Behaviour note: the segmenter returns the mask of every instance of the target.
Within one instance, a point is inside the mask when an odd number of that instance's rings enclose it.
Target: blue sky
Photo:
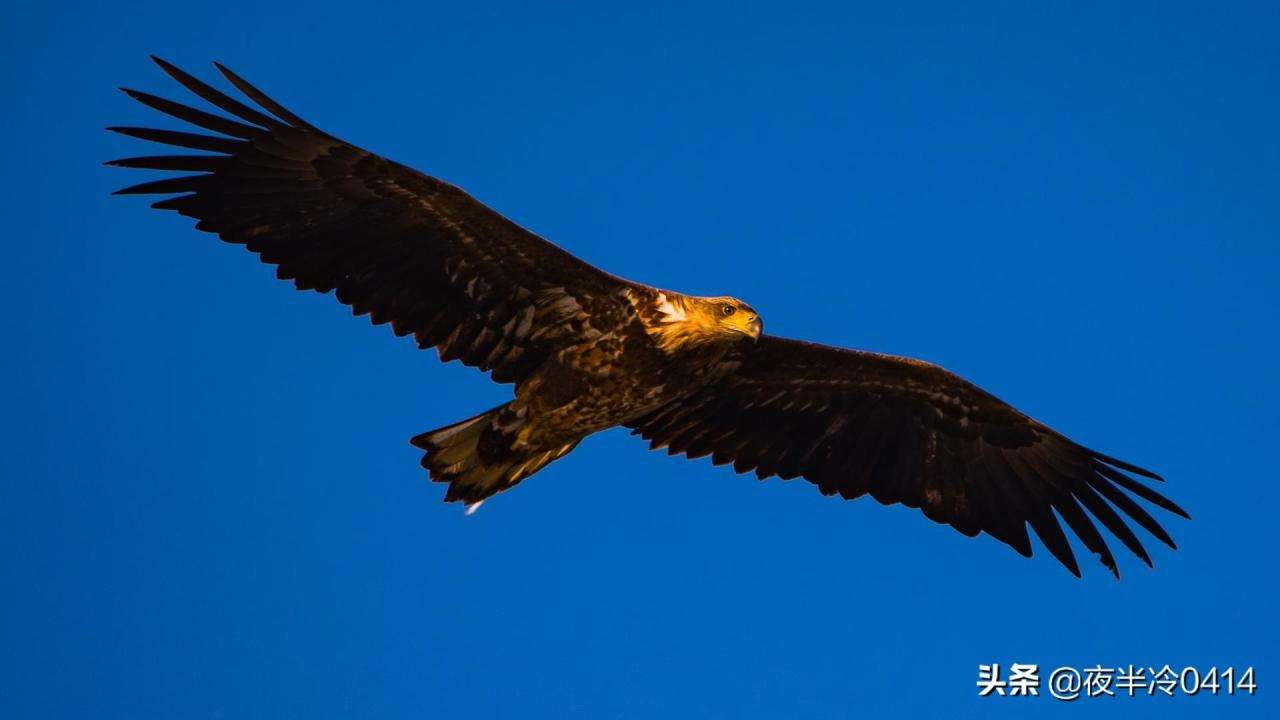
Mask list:
[[[0,378],[5,405],[0,460],[0,717],[612,717],[1131,717],[1275,717],[1277,456],[1280,190],[1280,12],[1275,4],[986,4],[620,6],[327,3],[237,9],[230,3],[17,3],[0,28],[0,127],[8,140],[0,180],[6,296]],[[502,402],[509,390],[353,318],[330,298],[297,293],[248,255],[134,199],[107,197],[137,175],[98,164],[145,149],[100,127],[157,122],[113,87],[183,94],[145,58],[153,51],[208,78],[219,59],[332,133],[458,184],[510,217],[606,269],[653,285],[746,298],[777,334],[921,357],[948,367],[1088,445],[1159,470],[1194,521],[1167,518],[1178,552],[1151,543],[1155,570],[1123,557],[1119,584],[1096,564],[1076,581],[1042,550],[1028,561],[989,538],[969,539],[902,508],[824,498],[804,482],[766,482],[654,452],[619,430],[601,435],[469,518],[426,481],[406,438]],[[1256,666],[1258,696],[1080,700],[976,698],[977,664]]]

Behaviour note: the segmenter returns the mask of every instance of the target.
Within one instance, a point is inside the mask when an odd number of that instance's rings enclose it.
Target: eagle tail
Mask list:
[[[428,470],[431,481],[449,484],[444,502],[462,501],[469,506],[468,514],[484,500],[515,485],[551,462],[565,455],[577,445],[576,441],[555,448],[523,451],[502,450],[494,452],[485,440],[485,433],[496,425],[494,421],[507,406],[503,405],[457,423],[420,434],[410,440],[412,445],[424,451],[421,465]]]

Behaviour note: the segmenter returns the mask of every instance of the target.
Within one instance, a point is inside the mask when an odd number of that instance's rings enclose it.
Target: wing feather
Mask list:
[[[716,464],[732,463],[738,472],[754,470],[758,476],[805,477],[826,494],[852,499],[867,493],[883,504],[901,503],[970,536],[984,532],[1029,557],[1032,551],[1028,529],[1034,531],[1049,552],[1075,575],[1080,572],[1063,524],[1117,577],[1118,565],[1099,524],[1148,566],[1152,558],[1125,519],[1129,519],[1172,548],[1172,537],[1130,494],[1183,517],[1184,510],[1124,472],[1159,480],[1154,473],[1082,447],[946,370],[918,361],[767,337],[728,358],[734,368],[717,383],[629,423],[634,432],[675,454],[709,455]]]
[[[132,157],[107,163],[119,167],[200,173],[145,182],[122,189],[119,194],[173,194],[151,206],[195,218],[199,230],[217,233],[225,241],[245,246],[301,289],[333,293],[357,315],[368,315],[374,324],[390,323],[395,335],[414,335],[422,348],[437,347],[442,357],[482,368],[500,382],[519,382],[553,351],[582,340],[583,317],[601,328],[629,321],[632,311],[618,291],[633,285],[587,264],[502,217],[457,188],[356,147],[319,130],[222,65],[216,66],[226,79],[263,112],[232,97],[163,60],[153,58],[166,74],[230,118],[135,90],[124,91],[145,106],[214,134],[134,127],[108,128],[137,139],[217,154]]]

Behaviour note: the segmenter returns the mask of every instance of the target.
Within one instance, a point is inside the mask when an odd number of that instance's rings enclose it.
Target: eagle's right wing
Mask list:
[[[983,531],[1028,556],[1032,553],[1026,527],[1033,529],[1053,555],[1077,576],[1080,572],[1058,517],[1118,576],[1116,561],[1089,513],[1147,564],[1151,558],[1125,520],[1125,515],[1172,548],[1174,539],[1129,494],[1184,517],[1183,509],[1126,473],[1159,479],[1151,472],[1081,446],[956,375],[926,362],[766,336],[731,356],[723,379],[627,424],[656,447],[694,457],[709,455],[716,464],[732,463],[737,472],[754,470],[758,476],[804,477],[826,494],[851,499],[867,493],[884,504],[901,503],[971,536]]]
[[[358,315],[368,313],[375,324],[390,322],[396,335],[414,334],[421,347],[437,347],[443,360],[457,359],[487,371],[499,382],[518,382],[556,348],[589,339],[592,333],[624,321],[631,309],[617,292],[630,284],[584,262],[500,216],[458,188],[341,141],[307,123],[219,64],[226,78],[267,113],[248,107],[157,57],[164,71],[198,96],[237,118],[233,120],[130,89],[124,92],[144,104],[217,135],[131,127],[112,127],[115,132],[159,143],[214,153],[138,157],[112,161],[110,165],[197,173],[131,186],[118,194],[179,194],[152,204],[197,219],[197,229],[217,233],[224,241],[241,244],[278,268],[278,277],[294,280],[297,288],[335,294]]]

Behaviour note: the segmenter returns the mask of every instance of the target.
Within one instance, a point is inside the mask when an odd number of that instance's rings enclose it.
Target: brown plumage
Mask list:
[[[174,195],[152,205],[197,219],[196,227],[249,249],[301,289],[335,293],[339,301],[450,359],[479,368],[516,387],[512,401],[464,421],[413,437],[432,480],[449,484],[444,499],[474,506],[570,452],[586,435],[623,425],[660,448],[765,476],[804,477],[826,494],[908,505],[971,536],[984,532],[1030,556],[1029,526],[1056,557],[1076,575],[1080,573],[1058,517],[1115,573],[1116,562],[1094,519],[1149,565],[1150,558],[1125,516],[1171,547],[1174,541],[1135,498],[1186,517],[1186,512],[1128,474],[1159,480],[1153,473],[1084,448],[940,367],[918,361],[764,336],[758,313],[734,297],[699,298],[629,282],[591,266],[502,217],[453,186],[348,144],[303,121],[219,64],[225,78],[262,109],[252,108],[157,58],[166,73],[231,118],[126,89],[131,98],[213,134],[121,127],[111,130],[152,142],[213,153],[139,157],[113,161],[111,165],[195,173],[128,187],[118,193]]]

